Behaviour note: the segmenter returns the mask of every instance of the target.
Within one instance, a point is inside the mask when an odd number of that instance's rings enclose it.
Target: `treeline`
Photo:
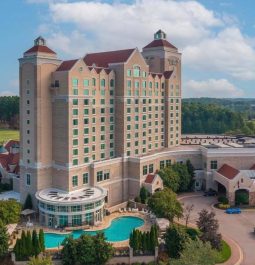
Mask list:
[[[224,98],[186,98],[181,100],[184,103],[200,103],[206,105],[215,104],[236,112],[240,112],[244,115],[245,119],[250,120],[255,119],[255,98],[249,99],[251,98],[228,98],[230,99]]]
[[[215,104],[205,104],[198,102],[185,102],[184,100],[182,107],[182,133],[187,134],[199,133],[212,134],[221,134],[226,133],[251,135],[255,134],[255,126],[254,122],[246,120],[245,115],[241,112],[231,110],[228,108]]]
[[[19,118],[19,97],[17,96],[2,96],[4,97],[0,97],[0,123],[9,125],[10,127],[14,129],[18,129],[19,127],[19,122],[18,124]]]
[[[22,230],[21,238],[17,240],[14,248],[14,252],[16,257],[16,260],[21,261],[28,260],[30,256],[31,257],[36,256],[36,257],[42,252],[45,250],[44,236],[44,232],[41,228],[38,235],[35,229],[34,231],[33,229],[32,236],[29,230],[25,233],[25,232],[26,231]]]

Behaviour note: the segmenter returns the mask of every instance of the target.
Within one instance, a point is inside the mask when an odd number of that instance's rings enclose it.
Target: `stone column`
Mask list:
[[[227,192],[227,195],[229,202],[230,205],[233,206],[235,205],[235,192]]]
[[[249,205],[251,206],[255,206],[255,191],[253,192],[249,192]]]

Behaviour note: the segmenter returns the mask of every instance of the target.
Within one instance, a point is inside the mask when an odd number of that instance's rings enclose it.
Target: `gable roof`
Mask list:
[[[170,79],[171,75],[172,75],[173,71],[166,71],[163,73],[165,78],[168,79]]]
[[[126,62],[131,55],[135,49],[127,49],[125,50],[119,50],[106,52],[94,53],[87,54],[84,58],[84,62],[89,66],[93,66],[94,65],[98,67],[105,67],[107,68],[109,64],[116,63],[122,63]]]
[[[17,174],[19,171],[19,153],[12,154],[10,153],[8,154],[0,154],[0,164],[5,170],[9,172],[10,170],[9,164],[10,165],[15,165],[15,167],[13,171],[13,172]]]
[[[148,174],[144,182],[150,184],[152,184],[156,176],[155,174]]]
[[[232,167],[227,164],[224,164],[217,172],[225,177],[229,179],[233,179],[240,171]]]
[[[255,170],[255,164],[249,169],[251,170]]]
[[[13,147],[19,147],[19,141],[11,140],[7,142],[4,147],[5,147],[5,149],[9,152],[11,151],[9,150]]]
[[[78,60],[79,59],[75,59],[73,60],[69,60],[63,61],[57,69],[56,71],[67,71],[71,69],[75,64]]]
[[[170,48],[178,50],[177,49],[177,48],[169,42],[167,40],[161,39],[158,39],[154,40],[144,47],[144,49],[147,48],[163,47],[167,47]]]
[[[56,54],[55,52],[46,46],[42,45],[36,45],[34,46],[25,52],[24,54],[39,52],[44,53]]]

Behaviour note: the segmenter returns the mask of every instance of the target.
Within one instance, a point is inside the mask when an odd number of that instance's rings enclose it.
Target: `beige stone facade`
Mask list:
[[[94,188],[101,188],[105,198],[103,207],[108,208],[120,204],[137,195],[147,176],[172,163],[182,163],[189,159],[196,169],[201,172],[198,180],[204,183],[205,188],[213,186],[212,173],[209,167],[211,159],[217,159],[219,165],[226,162],[237,164],[241,168],[249,167],[254,159],[254,153],[249,156],[244,152],[244,159],[227,153],[214,155],[199,146],[181,146],[181,55],[175,47],[167,41],[164,32],[158,30],[151,43],[144,47],[142,52],[134,49],[88,54],[82,59],[62,61],[57,58],[57,54],[47,47],[44,38],[36,38],[34,47],[25,52],[20,60],[20,113],[21,123],[20,183],[21,201],[24,202],[29,192],[33,196],[35,208],[39,202],[44,206],[39,205],[43,223],[50,226],[64,224],[79,224],[87,220],[101,220],[103,214],[101,205],[97,206],[97,201],[84,202],[82,196],[80,201],[69,195],[87,191],[87,199]],[[68,207],[61,211],[64,201],[52,203],[52,199],[41,199],[40,194],[45,190],[62,200],[64,196]]]

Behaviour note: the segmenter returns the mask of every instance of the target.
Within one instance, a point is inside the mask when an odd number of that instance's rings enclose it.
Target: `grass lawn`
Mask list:
[[[222,241],[222,248],[220,252],[219,253],[218,257],[216,261],[218,263],[223,263],[229,259],[231,255],[231,249],[229,245],[223,240]]]
[[[5,142],[9,140],[19,140],[19,130],[4,129],[0,129],[0,145],[3,142]]]

